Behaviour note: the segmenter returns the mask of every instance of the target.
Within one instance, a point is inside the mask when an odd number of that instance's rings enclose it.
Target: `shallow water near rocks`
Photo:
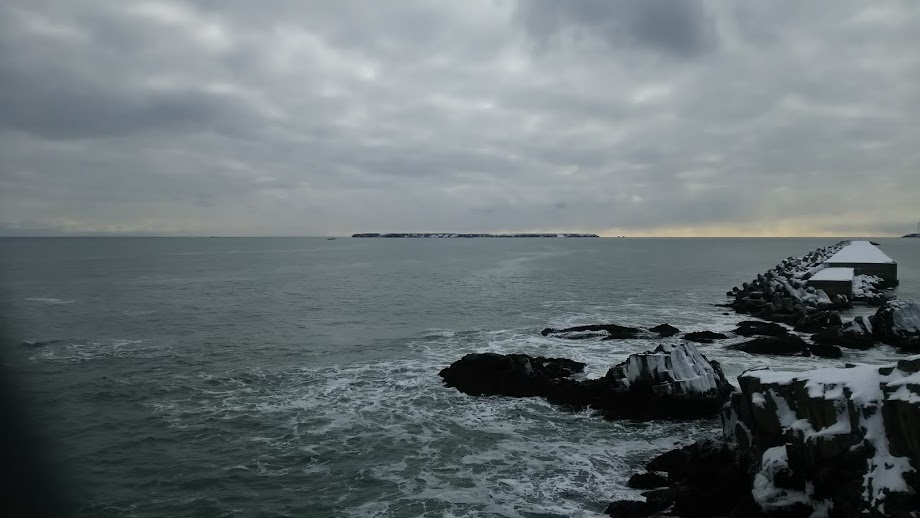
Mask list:
[[[586,376],[598,376],[628,355],[670,340],[572,341],[540,336],[540,329],[602,322],[646,326],[667,322],[683,330],[729,331],[742,317],[718,307],[726,290],[768,269],[787,256],[802,254],[837,239],[322,239],[61,238],[0,240],[3,309],[13,340],[4,357],[23,375],[42,433],[54,442],[61,471],[70,473],[87,516],[503,516],[512,517],[597,516],[611,499],[632,494],[624,481],[651,456],[719,429],[718,422],[606,422],[586,412],[568,413],[537,399],[473,398],[442,386],[437,371],[468,352],[489,351],[565,357],[588,363]],[[899,356],[890,348],[846,353],[843,359],[757,357],[724,348],[733,340],[698,346],[711,359],[719,360],[730,378],[755,365],[797,369],[854,362],[885,363]],[[900,298],[920,298],[920,240],[877,239],[886,253],[900,263]]]

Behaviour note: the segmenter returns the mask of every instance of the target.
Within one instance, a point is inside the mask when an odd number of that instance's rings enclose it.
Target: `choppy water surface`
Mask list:
[[[539,336],[543,327],[605,322],[635,325],[670,323],[684,330],[729,330],[740,318],[712,305],[723,300],[725,291],[784,259],[836,241],[831,239],[537,239],[406,240],[81,238],[0,240],[3,308],[14,340],[6,356],[21,373],[34,400],[34,413],[61,454],[61,469],[72,472],[87,516],[597,516],[610,499],[627,494],[625,478],[651,455],[716,429],[719,423],[605,422],[587,413],[568,413],[536,399],[472,398],[441,386],[436,372],[464,354],[483,350],[569,357],[589,363],[588,375],[599,375],[632,352],[654,347],[654,341],[574,342]],[[715,345],[703,346],[704,354],[721,361],[730,377],[755,364],[799,368],[852,361],[885,362],[896,356],[889,347],[830,360],[753,357]],[[920,297],[920,240],[883,239],[883,249],[901,264],[901,297]]]

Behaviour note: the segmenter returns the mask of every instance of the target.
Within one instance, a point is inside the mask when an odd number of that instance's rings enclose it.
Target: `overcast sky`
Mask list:
[[[364,231],[582,231],[613,235],[883,235],[912,232],[920,215],[920,2],[808,1],[738,2],[671,0],[250,1],[6,0],[0,4],[0,235],[101,233],[221,235],[332,235]]]

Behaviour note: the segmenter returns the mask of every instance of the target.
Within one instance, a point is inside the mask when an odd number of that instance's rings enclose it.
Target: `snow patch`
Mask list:
[[[885,263],[894,263],[894,261],[874,245],[867,241],[852,241],[849,245],[845,246],[826,261],[829,265],[837,263],[870,263],[874,264]]]

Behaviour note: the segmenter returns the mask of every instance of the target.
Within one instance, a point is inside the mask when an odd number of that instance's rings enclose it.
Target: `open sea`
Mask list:
[[[52,445],[56,471],[65,476],[80,502],[80,515],[90,517],[598,517],[610,500],[631,495],[625,480],[650,457],[719,429],[719,422],[604,421],[588,412],[571,413],[538,399],[474,398],[442,386],[438,371],[466,353],[486,351],[565,357],[588,363],[588,376],[598,376],[633,352],[650,349],[663,340],[571,341],[539,335],[542,328],[604,322],[645,326],[669,323],[683,330],[730,331],[743,318],[713,304],[725,302],[725,292],[790,256],[800,255],[839,239],[391,239],[257,238],[0,238],[0,299],[7,336],[2,357],[23,384],[38,434]],[[759,357],[724,349],[729,341],[700,347],[704,354],[721,362],[730,379],[749,367],[802,368],[856,361],[881,364],[899,357],[890,347],[846,354],[842,360]],[[876,239],[900,266],[899,298],[920,298],[920,239]]]

